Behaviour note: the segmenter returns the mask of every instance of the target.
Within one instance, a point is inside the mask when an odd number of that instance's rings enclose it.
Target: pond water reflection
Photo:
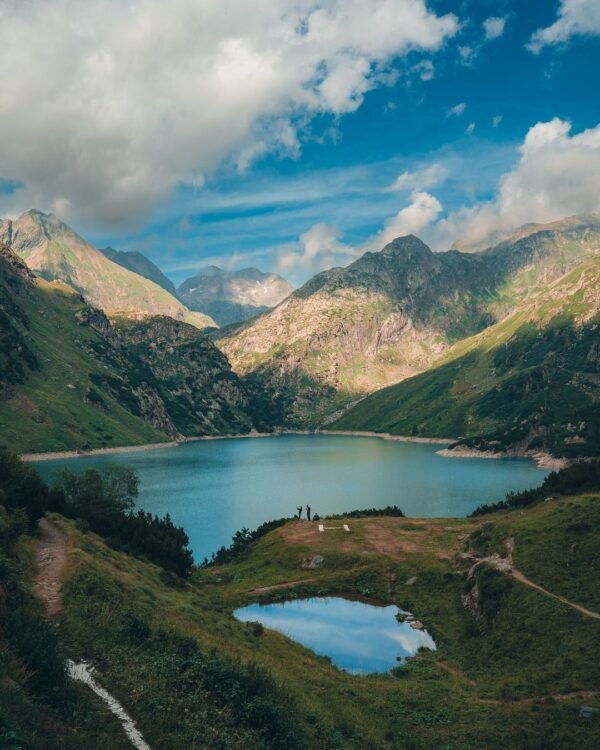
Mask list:
[[[395,606],[376,606],[359,601],[353,601],[338,597],[325,597],[289,601],[281,603],[263,605],[253,604],[236,610],[233,615],[242,622],[259,622],[269,629],[275,630],[298,642],[321,656],[328,656],[336,666],[353,674],[361,675],[386,672],[417,652],[420,647],[435,649],[435,643],[427,631],[413,628],[409,622],[398,622],[396,615],[401,611]]]

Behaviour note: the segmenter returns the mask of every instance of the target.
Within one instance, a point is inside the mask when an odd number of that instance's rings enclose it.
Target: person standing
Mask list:
[[[306,507],[307,520],[310,521],[311,519],[311,508],[308,504]]]
[[[302,511],[302,506],[297,506],[298,515],[298,519],[301,519]]]

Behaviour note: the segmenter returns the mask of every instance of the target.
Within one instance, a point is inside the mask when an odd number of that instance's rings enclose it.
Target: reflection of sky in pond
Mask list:
[[[336,597],[287,601],[283,603],[263,605],[253,604],[235,611],[233,616],[244,622],[258,621],[268,628],[280,632],[323,656],[329,656],[335,665],[354,674],[385,673],[400,663],[397,658],[414,655],[420,647],[435,649],[434,641],[426,631],[415,630],[407,623],[399,623],[395,617],[400,610],[394,606],[380,607]]]

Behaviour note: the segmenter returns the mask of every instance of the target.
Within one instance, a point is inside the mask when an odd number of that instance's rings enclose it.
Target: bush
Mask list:
[[[0,446],[0,504],[10,510],[15,509],[21,509],[26,513],[29,526],[32,530],[37,525],[37,521],[44,515],[48,505],[48,488],[38,473],[30,466],[6,448]]]
[[[134,505],[138,494],[139,480],[134,471],[128,467],[112,466],[100,470],[90,469],[78,474],[68,471],[61,472],[50,494],[50,508],[76,520],[79,529],[84,532],[91,530],[103,536],[113,548],[143,557],[180,576],[189,576],[193,563],[193,555],[187,547],[189,540],[183,529],[174,525],[169,514],[162,518],[140,510],[134,513]]]
[[[593,460],[589,461],[579,461],[564,469],[550,473],[539,487],[517,493],[513,492],[508,493],[505,500],[492,504],[482,505],[475,509],[469,516],[473,517],[509,509],[525,507],[553,495],[575,494],[600,491],[600,460]]]

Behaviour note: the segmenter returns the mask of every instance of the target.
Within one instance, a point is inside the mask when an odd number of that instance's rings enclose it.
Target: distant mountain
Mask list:
[[[245,320],[272,309],[293,291],[293,287],[279,275],[272,273],[266,273],[254,268],[248,268],[237,271],[229,272],[215,266],[209,266],[182,283],[177,291],[179,297],[190,309],[208,314],[221,326]]]
[[[0,240],[12,248],[36,274],[47,280],[62,280],[85,297],[88,302],[112,316],[143,317],[150,315],[164,315],[193,324],[200,328],[215,326],[214,321],[207,316],[189,310],[171,294],[153,282],[113,262],[78,235],[54,215],[32,210],[25,213],[16,220],[0,220]]]
[[[268,430],[269,407],[264,407],[260,397],[232,371],[225,356],[195,327],[166,316],[148,317],[141,320],[118,319],[111,323],[104,313],[90,306],[66,283],[35,278],[22,260],[0,242],[0,442],[19,452],[76,449],[146,443],[186,436],[246,433],[253,429]]]
[[[520,303],[512,315],[475,336],[456,344],[440,362],[426,372],[369,396],[329,427],[335,429],[366,430],[427,437],[462,437],[457,448],[526,455],[540,451],[563,457],[595,456],[600,452],[600,256],[584,262],[547,289]]]
[[[110,247],[99,248],[100,252],[115,263],[155,283],[170,293],[171,295],[176,296],[176,290],[174,285],[153,262],[141,253],[134,251],[124,251],[116,250]]]
[[[513,241],[507,241],[480,253],[434,253],[415,236],[399,238],[379,252],[369,252],[346,268],[332,269],[316,276],[269,313],[223,333],[219,343],[239,374],[252,373],[290,404],[289,425],[318,426],[327,415],[365,395],[427,369],[457,341],[473,335],[509,315],[520,302],[553,282],[588,256],[600,252],[600,217],[589,217],[540,228]]]

